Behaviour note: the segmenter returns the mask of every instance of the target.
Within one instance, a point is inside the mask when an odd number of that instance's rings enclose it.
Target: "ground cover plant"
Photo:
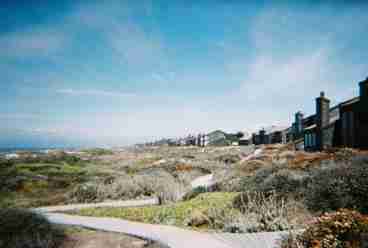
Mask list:
[[[267,195],[262,193],[249,193],[245,194],[222,192],[214,192],[212,193],[201,193],[195,197],[189,200],[161,206],[157,206],[130,208],[93,208],[80,210],[76,214],[81,215],[103,217],[112,217],[153,224],[166,224],[197,229],[214,230],[228,232],[240,232],[247,233],[252,232],[281,231],[302,226],[303,221],[308,217],[308,213],[302,206],[295,203],[279,197],[273,193]]]
[[[356,211],[342,209],[336,212],[327,213],[313,220],[308,226],[305,231],[300,234],[293,234],[285,238],[282,245],[283,248],[297,248],[301,247],[310,248],[361,248],[367,246],[368,238],[368,216],[363,215]]]
[[[232,202],[237,193],[204,193],[188,201],[179,202],[161,206],[155,206],[131,208],[98,208],[82,209],[75,214],[81,215],[103,217],[113,217],[142,222],[146,223],[161,224],[171,224],[184,227],[190,225],[194,221],[190,218],[196,218],[196,214],[200,213],[203,217],[206,216],[210,208],[216,206],[217,209],[227,209],[232,206]],[[208,227],[209,222],[205,220],[201,224]],[[198,227],[202,225],[197,225]]]
[[[59,204],[66,201],[66,193],[76,184],[80,183],[89,179],[91,175],[89,168],[90,162],[81,160],[73,156],[62,155],[48,156],[37,158],[32,157],[29,160],[28,157],[14,160],[9,160],[8,166],[1,165],[0,170],[0,207],[36,207],[42,205]]]
[[[347,162],[336,162],[334,166],[327,168],[319,168],[312,172],[312,177],[306,188],[305,196],[306,198],[306,203],[309,208],[315,211],[332,211],[341,208],[345,208],[356,209],[363,213],[368,213],[368,161],[367,157],[357,157]]]

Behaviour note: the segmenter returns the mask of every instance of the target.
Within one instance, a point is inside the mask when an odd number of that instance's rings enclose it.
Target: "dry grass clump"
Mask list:
[[[293,228],[300,227],[301,224],[309,214],[302,205],[298,204],[295,202],[281,197],[274,193],[267,194],[259,192],[245,192],[234,198],[233,204],[232,208],[218,210],[215,206],[208,211],[208,214],[211,226],[215,229],[221,229],[226,232],[236,232],[245,233],[288,230]]]
[[[271,163],[257,159],[253,159],[255,160],[246,161],[242,162],[238,164],[237,164],[235,168],[240,171],[244,173],[251,174],[253,173],[257,170],[261,168],[265,167]]]
[[[186,186],[177,181],[173,176],[166,172],[157,172],[156,175],[140,175],[134,178],[137,183],[143,190],[143,192],[153,195],[159,196],[160,201],[165,202],[174,202],[181,199],[184,195],[187,190]]]
[[[345,209],[342,209],[336,212],[325,214],[315,219],[302,234],[289,236],[283,241],[282,248],[297,248],[301,247],[308,248],[357,248],[366,247],[368,240],[367,233],[368,235],[368,217],[363,215],[358,212]]]
[[[175,166],[175,170],[178,171],[184,172],[191,171],[193,170],[193,166],[189,164],[185,164],[181,163],[182,164],[179,164]]]
[[[235,154],[225,153],[227,154],[223,154],[216,157],[215,160],[216,160],[223,163],[228,164],[233,164],[238,162],[242,159],[241,158],[239,154]]]
[[[54,226],[55,225],[50,224],[46,218],[38,214],[26,210],[14,209],[0,209],[0,247],[5,248],[56,248],[61,247],[66,237],[63,230]]]
[[[139,174],[132,176],[126,175],[103,181],[92,181],[79,185],[77,185],[69,195],[73,202],[83,203],[94,202],[100,202],[106,200],[125,200],[134,199],[141,196],[152,197],[159,197],[162,202],[175,201],[179,200],[183,196],[185,191],[187,190],[185,186],[168,173],[161,170],[155,170],[146,174]]]
[[[322,152],[310,153],[298,151],[295,156],[293,160],[290,161],[289,166],[290,169],[307,169],[314,166],[319,166],[322,161],[324,161],[329,160],[334,158],[333,154],[329,153]]]
[[[109,183],[100,184],[97,188],[97,194],[96,198],[100,201],[102,201],[106,199],[116,200],[133,199],[139,196],[144,194],[144,193],[142,189],[134,179],[128,176],[124,177],[118,177],[114,179]]]

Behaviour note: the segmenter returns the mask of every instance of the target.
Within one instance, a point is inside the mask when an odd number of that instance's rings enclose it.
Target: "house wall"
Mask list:
[[[334,138],[335,124],[333,124],[328,127],[324,128],[322,133],[323,137],[323,143],[324,149],[333,147],[334,145]]]
[[[279,143],[283,143],[283,133],[282,131],[279,131],[272,133],[271,140],[271,142],[269,143],[274,144]]]
[[[309,151],[315,151],[317,149],[316,142],[316,129],[312,129],[304,132],[304,150]]]
[[[360,100],[357,107],[356,120],[356,127],[357,131],[355,135],[355,137],[358,147],[364,149],[368,149],[368,77],[366,80],[359,83],[360,89]]]

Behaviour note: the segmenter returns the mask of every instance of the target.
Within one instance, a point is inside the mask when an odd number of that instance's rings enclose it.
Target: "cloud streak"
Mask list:
[[[53,31],[46,28],[45,29],[20,31],[4,35],[0,37],[0,50],[1,54],[11,57],[23,58],[28,57],[47,57],[55,55],[62,51],[65,47],[68,39],[64,33],[57,31]]]
[[[98,90],[92,89],[84,90],[66,89],[61,89],[57,91],[57,93],[62,94],[73,96],[85,96],[104,97],[134,97],[138,96],[136,94],[123,92],[115,91]]]
[[[43,116],[39,114],[35,114],[19,113],[0,113],[0,119],[5,120],[38,120],[43,119]]]

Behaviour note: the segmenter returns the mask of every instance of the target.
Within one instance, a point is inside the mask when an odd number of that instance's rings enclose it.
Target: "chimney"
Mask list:
[[[266,131],[264,129],[263,127],[263,129],[259,131],[260,140],[260,144],[266,144],[266,136],[265,138]]]
[[[329,125],[330,117],[329,119],[330,100],[326,98],[324,92],[321,92],[319,97],[317,98],[316,99],[316,145],[318,150],[323,150],[324,148],[323,129]]]
[[[359,83],[360,89],[360,95],[361,99],[366,99],[368,96],[368,76],[365,80]]]
[[[301,134],[302,134],[304,130],[303,123],[303,117],[304,117],[302,112],[300,111],[298,111],[295,115],[295,127],[294,125],[295,130],[295,134],[297,138],[299,138]]]

